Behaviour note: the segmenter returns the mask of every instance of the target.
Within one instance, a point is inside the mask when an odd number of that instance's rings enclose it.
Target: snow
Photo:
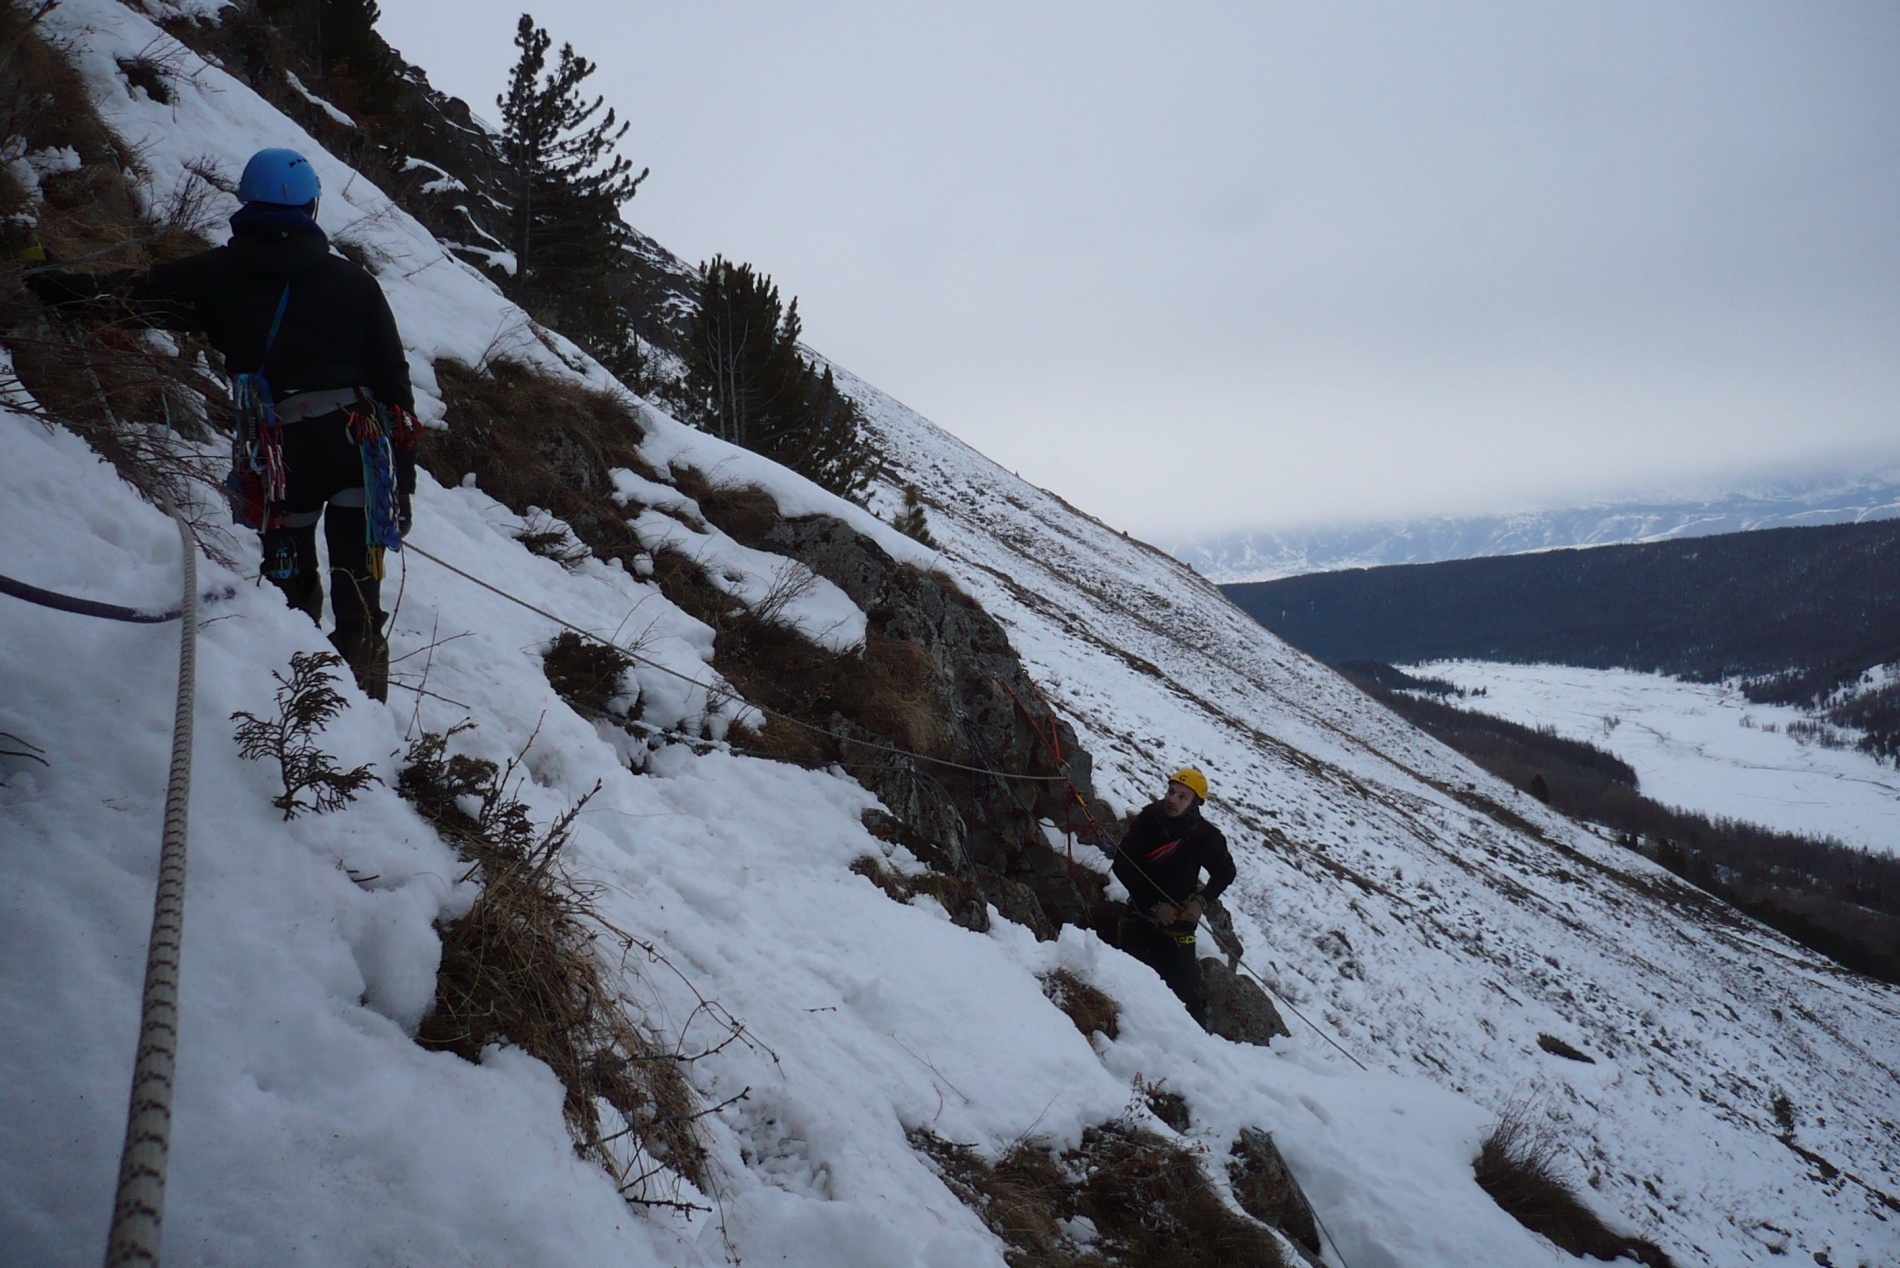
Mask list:
[[[348,115],[327,101],[312,93],[294,73],[286,69],[284,75],[290,86],[309,103],[317,107],[334,122],[353,129],[359,126]]]
[[[268,587],[204,563],[204,584],[238,593],[202,623],[180,1064],[165,1249],[180,1264],[684,1264],[1000,1266],[1001,1247],[904,1139],[919,1125],[996,1155],[1022,1137],[1063,1147],[1130,1105],[1136,1075],[1186,1094],[1212,1175],[1242,1125],[1271,1130],[1351,1266],[1573,1263],[1501,1213],[1470,1178],[1477,1139],[1507,1101],[1530,1099],[1575,1150],[1587,1200],[1688,1262],[1771,1263],[1782,1253],[1871,1266],[1900,1258],[1892,1217],[1860,1184],[1896,1189],[1900,992],[1842,972],[1766,930],[1706,913],[1665,874],[1493,782],[1261,630],[1188,569],[1016,479],[842,370],[839,385],[863,402],[892,466],[879,506],[918,484],[943,551],[930,551],[792,473],[640,405],[651,468],[765,488],[787,515],[838,515],[903,561],[946,570],[1004,623],[1037,681],[1095,754],[1103,794],[1132,810],[1182,761],[1207,769],[1242,873],[1228,900],[1251,963],[1281,996],[1374,1067],[1358,1072],[1307,1031],[1266,1051],[1201,1035],[1152,973],[1075,928],[1046,944],[1000,918],[985,936],[952,925],[935,904],[897,905],[848,865],[888,849],[861,825],[872,798],[849,778],[628,732],[570,710],[548,687],[538,659],[561,625],[405,551],[390,581],[396,689],[387,708],[359,697],[323,738],[341,764],[369,763],[385,779],[341,812],[284,823],[270,804],[273,772],[236,756],[229,714],[265,710],[289,654],[328,645]],[[45,750],[0,766],[0,1243],[10,1261],[58,1265],[95,1261],[105,1225],[128,1085],[169,733],[176,628],[117,626],[0,600],[0,728]],[[701,997],[744,1019],[746,1038],[686,1067],[710,1115],[713,1213],[631,1210],[569,1144],[550,1072],[506,1048],[469,1063],[411,1041],[441,952],[433,926],[472,900],[462,865],[389,788],[410,736],[467,719],[456,751],[523,762],[522,798],[545,824],[599,782],[565,857],[611,924],[655,949],[607,960],[621,989],[663,1041],[697,1051],[717,1036]],[[371,246],[434,422],[434,360],[509,355],[610,390],[618,386],[571,344],[543,333],[376,190],[236,81],[181,50],[176,102],[162,110],[127,93],[112,60],[167,37],[113,0],[65,0],[46,20],[66,38],[112,127],[145,155],[156,200],[200,154],[233,172],[260,145],[302,148],[323,175],[325,224]],[[414,544],[565,620],[639,650],[633,677],[648,724],[715,740],[750,714],[708,665],[713,635],[641,577],[591,560],[570,571],[514,542],[521,520],[469,484],[423,479]],[[114,603],[172,602],[176,532],[71,438],[0,411],[0,530],[10,575]],[[717,543],[676,489],[621,482],[654,533],[699,532],[746,593],[782,565]],[[1088,1040],[1044,998],[1038,977],[1060,966],[1105,989],[1123,1010],[1119,1038]],[[1792,1102],[1798,1142],[1841,1170],[1820,1172],[1775,1138],[1774,1095]],[[1535,1035],[1555,1034],[1598,1057],[1587,1067],[1541,1053]],[[847,612],[799,616],[809,634]]]
[[[1461,661],[1415,665],[1408,672],[1441,678],[1468,689],[1483,688],[1487,694],[1446,702],[1530,726],[1545,726],[1613,753],[1636,769],[1642,792],[1654,800],[1713,816],[1727,816],[1813,837],[1834,837],[1846,843],[1889,854],[1900,853],[1900,771],[1856,749],[1830,749],[1788,733],[1789,724],[1809,720],[1800,708],[1752,703],[1734,685],[1690,683],[1655,674],[1561,666]]]

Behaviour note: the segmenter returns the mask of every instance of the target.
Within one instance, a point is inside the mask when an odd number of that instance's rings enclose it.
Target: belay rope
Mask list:
[[[105,1260],[107,1268],[158,1263],[163,1218],[178,1032],[178,997],[186,875],[186,853],[195,693],[196,544],[182,515],[168,502],[166,508],[177,523],[184,554],[180,661],[158,877],[144,982],[140,1033],[111,1228]]]

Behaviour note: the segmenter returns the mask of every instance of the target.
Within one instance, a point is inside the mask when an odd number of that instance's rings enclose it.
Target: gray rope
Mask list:
[[[105,1259],[106,1268],[134,1265],[158,1265],[164,1205],[178,1021],[178,994],[186,873],[186,851],[195,695],[195,641],[197,609],[196,544],[183,517],[168,501],[166,508],[177,524],[183,549],[183,591],[179,675],[158,879],[144,984],[141,1029],[111,1231]]]

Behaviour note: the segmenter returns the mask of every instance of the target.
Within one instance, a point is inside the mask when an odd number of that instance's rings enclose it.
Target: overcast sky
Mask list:
[[[634,126],[622,150],[654,172],[627,212],[632,222],[693,263],[719,253],[758,265],[800,300],[808,342],[1022,475],[1143,536],[1351,520],[1419,512],[1522,509],[1590,496],[1697,488],[1900,458],[1900,4],[1826,2],[1326,3],[776,3],[541,0],[533,16],[602,67],[592,82]],[[480,0],[382,0],[384,35],[438,84],[494,120],[520,4]]]

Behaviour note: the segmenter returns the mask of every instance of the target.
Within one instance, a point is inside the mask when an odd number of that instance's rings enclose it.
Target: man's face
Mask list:
[[[1171,781],[1162,800],[1162,807],[1166,816],[1172,818],[1182,816],[1195,802],[1195,793],[1183,783]]]

